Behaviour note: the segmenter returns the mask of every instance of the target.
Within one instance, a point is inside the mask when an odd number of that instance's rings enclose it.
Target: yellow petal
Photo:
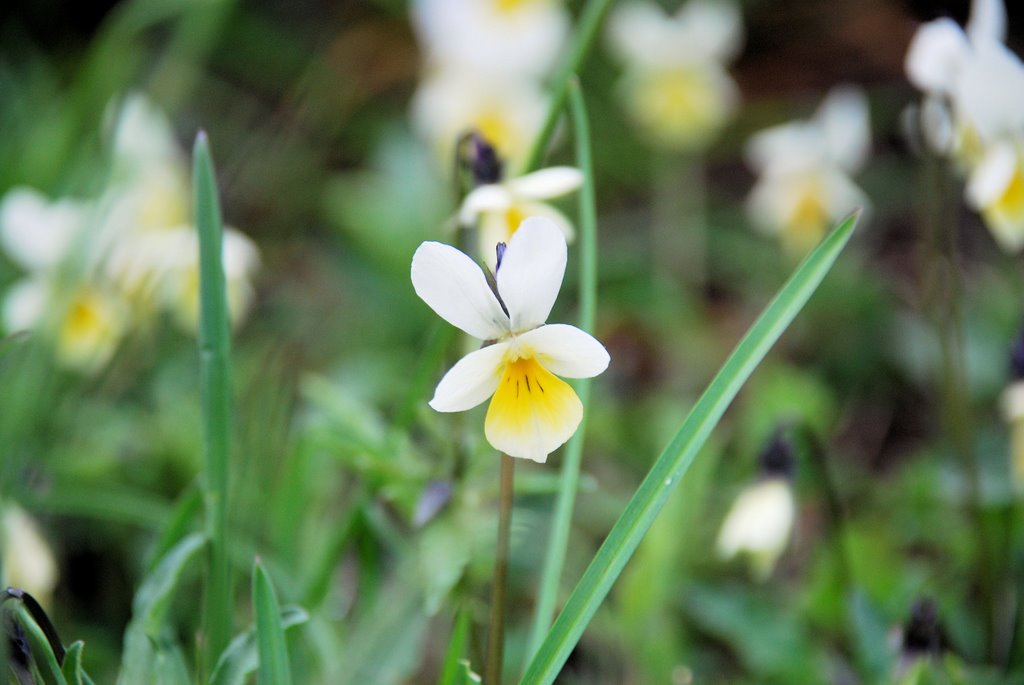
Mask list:
[[[547,370],[534,357],[518,358],[507,364],[500,383],[490,403],[485,422],[485,436],[494,447],[513,457],[527,458],[539,462],[545,462],[548,454],[566,442],[576,430],[582,418],[582,405],[572,388]]]

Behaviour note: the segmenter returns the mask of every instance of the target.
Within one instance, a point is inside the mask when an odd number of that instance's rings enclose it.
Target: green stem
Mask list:
[[[231,571],[227,547],[227,526],[231,414],[230,337],[222,252],[222,222],[214,171],[205,133],[199,132],[194,147],[195,219],[199,236],[200,280],[200,321],[199,338],[204,446],[204,499],[206,507],[206,530],[210,543],[209,567],[204,602],[205,672],[209,672],[228,643],[232,632],[233,603]]]
[[[655,156],[654,216],[652,223],[652,239],[653,259],[661,275],[673,283],[681,278],[699,289],[706,281],[706,208],[704,175],[701,160],[698,156],[689,157],[673,154]]]
[[[527,651],[528,656],[535,654],[552,622],[565,558],[579,480],[586,425],[586,410],[583,419],[566,448],[551,529]],[[579,327],[588,332],[592,332],[596,318],[597,276],[596,205],[588,118],[584,99],[577,79],[572,79],[570,91],[570,103],[576,141],[576,160],[584,178],[579,198],[581,260],[579,274],[580,304]],[[573,384],[584,408],[588,406],[590,379],[582,379]]]
[[[925,221],[929,231],[926,258],[928,280],[922,285],[938,337],[941,361],[941,408],[948,436],[954,452],[959,459],[968,485],[968,509],[975,529],[984,620],[984,635],[989,657],[996,658],[999,617],[997,582],[994,561],[994,547],[984,513],[981,485],[981,466],[974,444],[974,430],[969,400],[963,334],[962,300],[963,296],[962,274],[957,245],[956,212],[947,199],[956,197],[945,160],[931,156],[928,163],[930,208],[933,214]]]
[[[491,603],[488,646],[484,682],[490,685],[500,685],[502,676],[504,641],[504,629],[510,529],[513,499],[514,471],[514,459],[504,453],[501,458],[498,533]]]
[[[565,105],[568,94],[570,81],[578,71],[593,44],[597,33],[611,5],[614,0],[589,0],[580,17],[569,48],[552,81],[551,100],[539,133],[535,139],[523,165],[522,173],[533,171],[539,167],[547,147],[553,135],[560,115]]]

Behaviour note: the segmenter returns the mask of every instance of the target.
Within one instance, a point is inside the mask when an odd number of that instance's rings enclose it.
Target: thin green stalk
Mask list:
[[[530,656],[535,654],[551,624],[557,599],[559,583],[562,574],[580,475],[580,470],[586,427],[586,410],[576,432],[567,445],[562,466],[559,489],[552,519],[548,544],[527,651]],[[569,94],[576,146],[576,160],[584,178],[579,197],[581,263],[579,271],[580,311],[579,324],[581,329],[592,333],[596,316],[597,276],[596,204],[588,117],[584,99],[577,79],[572,79]],[[590,379],[580,379],[573,384],[584,408],[589,405]]]
[[[222,221],[213,166],[205,133],[200,132],[194,144],[194,173],[195,217],[199,238],[200,276],[200,321],[199,338],[204,446],[204,500],[206,508],[206,530],[210,543],[209,565],[205,592],[203,621],[205,648],[205,674],[210,671],[231,638],[233,609],[232,582],[227,546],[227,526],[231,415],[230,336],[222,254]]]
[[[492,593],[487,655],[484,682],[490,685],[501,685],[504,645],[504,629],[510,529],[514,488],[514,459],[502,453],[501,459],[498,533]]]
[[[592,45],[613,0],[590,0],[584,8],[579,20],[569,48],[552,80],[551,91],[551,100],[538,136],[534,140],[533,144],[524,162],[522,172],[527,173],[538,168],[552,136],[567,99],[570,81],[579,70]]]
[[[669,495],[685,474],[717,423],[744,383],[819,285],[851,236],[858,214],[854,214],[841,223],[802,263],[740,342],[689,414],[674,438],[658,458],[628,504],[577,585],[521,680],[524,685],[551,684],[624,567],[651,526]]]
[[[676,153],[655,155],[654,190],[654,215],[652,223],[652,239],[653,259],[661,275],[673,283],[680,279],[699,288],[704,285],[706,278],[706,191],[702,159],[696,155],[687,157]]]

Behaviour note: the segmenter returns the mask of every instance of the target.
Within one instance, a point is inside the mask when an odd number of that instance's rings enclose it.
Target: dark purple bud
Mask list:
[[[1010,350],[1009,358],[1010,374],[1013,381],[1024,380],[1024,328],[1018,334]]]
[[[497,274],[498,269],[500,269],[504,254],[507,248],[507,244],[503,242],[496,243],[496,261],[495,274]]]
[[[782,429],[777,429],[773,435],[770,441],[759,455],[759,466],[762,477],[792,477],[794,468],[794,461],[793,446]]]
[[[932,599],[924,597],[917,600],[912,607],[910,617],[904,630],[903,643],[903,648],[905,652],[913,654],[924,654],[935,655],[939,654],[946,648],[947,642],[944,630],[942,626],[937,607]]]
[[[493,146],[477,132],[473,132],[470,140],[469,159],[469,166],[475,186],[492,184],[500,182],[503,176],[503,164]]]

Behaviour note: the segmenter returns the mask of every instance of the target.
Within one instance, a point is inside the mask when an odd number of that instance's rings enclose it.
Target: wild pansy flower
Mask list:
[[[849,177],[863,166],[870,149],[870,124],[866,97],[859,88],[839,87],[830,92],[810,120],[790,122],[762,131],[751,138],[746,148],[748,162],[760,175],[746,205],[751,219],[765,233],[778,236],[787,250],[795,254],[803,254],[816,244],[830,225],[855,209],[867,205],[866,196]]]
[[[0,204],[0,245],[16,264],[25,270],[26,276],[9,288],[3,302],[3,322],[5,330],[11,333],[45,327],[52,332],[56,357],[64,365],[88,373],[102,367],[114,353],[126,329],[124,305],[116,293],[95,278],[95,254],[87,247],[74,257],[80,261],[65,273],[62,268],[71,257],[80,234],[96,211],[87,203],[69,200],[51,201],[32,189],[22,187],[11,190]]]
[[[443,70],[473,68],[504,81],[507,77],[540,79],[548,74],[566,43],[570,27],[570,18],[562,0],[415,0],[411,5],[413,24],[430,67]]]
[[[115,183],[106,200],[108,210],[102,237],[110,247],[106,263],[108,275],[139,309],[162,307],[168,309],[182,328],[194,332],[198,324],[199,291],[199,261],[197,240],[191,217],[191,190],[186,160],[177,144],[171,127],[165,116],[142,96],[134,95],[126,99],[114,131],[115,165]],[[241,321],[251,301],[252,289],[251,280],[259,263],[258,249],[248,237],[229,226],[224,232],[223,255],[230,315],[233,322]]]
[[[514,165],[521,163],[540,128],[546,111],[547,101],[539,84],[532,79],[496,77],[469,67],[439,70],[427,76],[416,91],[412,103],[412,122],[418,134],[432,145],[438,157],[448,169],[457,141],[466,133],[475,131],[493,145],[501,157]]]
[[[609,19],[609,40],[612,48],[625,63],[626,71],[621,84],[621,95],[630,115],[645,135],[657,144],[684,150],[698,149],[708,144],[728,120],[735,109],[739,98],[737,89],[724,66],[738,54],[742,41],[742,24],[738,8],[732,3],[707,0],[690,0],[673,16],[669,16],[655,3],[649,0],[635,0],[618,8]]]
[[[440,381],[429,406],[440,412],[466,411],[491,398],[484,425],[486,438],[495,448],[511,456],[542,462],[575,432],[582,417],[582,404],[571,387],[557,376],[583,379],[603,373],[609,362],[608,352],[593,336],[569,324],[545,324],[561,286],[568,254],[564,234],[552,221],[541,217],[526,218],[507,244],[499,244],[493,290],[483,270],[469,257],[450,245],[427,241],[418,248],[412,260],[411,277],[416,294],[445,320],[486,344],[462,358]]]
[[[940,18],[920,26],[909,45],[905,60],[905,69],[908,79],[926,95],[920,110],[920,123],[925,141],[937,152],[950,155],[963,167],[968,168],[977,162],[982,150],[975,124],[962,108],[965,102],[976,99],[969,92],[977,89],[990,90],[992,84],[1002,90],[994,73],[977,72],[976,61],[980,55],[983,63],[989,59],[983,55],[1005,40],[1006,18],[1002,0],[973,0],[969,19],[964,29],[948,18]]]
[[[766,580],[789,541],[795,520],[796,508],[791,482],[793,465],[792,448],[783,436],[777,434],[759,457],[761,473],[757,481],[743,490],[737,498],[724,520],[717,542],[717,552],[722,559],[730,559],[740,554],[747,555],[754,575],[760,580]]]
[[[3,578],[4,586],[18,587],[26,591],[42,604],[48,606],[58,580],[58,569],[52,551],[40,532],[34,519],[19,506],[7,503],[0,514],[0,536],[2,540]]]
[[[949,155],[960,171],[968,176],[965,192],[967,203],[980,213],[998,245],[1007,252],[1019,252],[1024,246],[1024,63],[1002,43],[1006,30],[1005,9],[1001,0],[973,0],[969,20],[964,30],[949,19],[939,19],[922,25],[911,42],[905,63],[908,79],[926,94],[922,110],[922,125],[926,139],[939,153]]]
[[[478,186],[466,195],[459,212],[459,222],[465,226],[479,225],[478,241],[483,249],[485,261],[490,268],[495,268],[495,253],[491,246],[509,241],[526,218],[535,216],[544,217],[559,228],[568,242],[574,238],[574,229],[572,223],[561,211],[541,201],[562,196],[578,189],[582,185],[583,175],[578,169],[570,167],[551,167],[519,177]]]

